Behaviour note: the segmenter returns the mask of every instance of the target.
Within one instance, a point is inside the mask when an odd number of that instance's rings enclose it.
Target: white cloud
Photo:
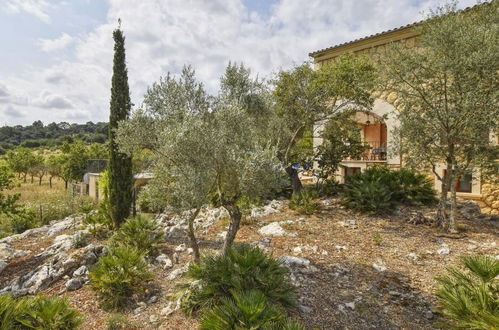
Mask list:
[[[70,109],[74,107],[72,103],[69,99],[64,96],[53,94],[47,91],[43,91],[38,98],[33,100],[33,105],[43,108],[47,108],[49,109],[53,108],[58,109]]]
[[[168,72],[179,73],[184,64],[192,64],[198,76],[212,93],[217,91],[219,78],[229,60],[243,62],[262,77],[308,60],[308,53],[343,42],[407,24],[422,18],[420,11],[436,5],[438,0],[429,0],[417,3],[412,0],[310,0],[306,2],[295,0],[279,0],[266,15],[248,11],[241,0],[167,0],[110,0],[106,23],[99,26],[89,33],[70,40],[63,35],[55,40],[45,40],[49,49],[56,49],[63,44],[75,43],[71,53],[56,64],[39,70],[22,72],[4,79],[11,93],[15,91],[19,98],[26,97],[27,123],[39,119],[45,121],[74,120],[81,121],[85,120],[99,121],[108,119],[113,50],[112,32],[120,17],[126,38],[126,53],[132,102],[139,106],[146,88]],[[465,0],[462,6],[472,4],[472,0]]]
[[[63,33],[59,38],[53,39],[38,39],[37,44],[42,51],[46,52],[50,52],[63,49],[64,48],[74,41],[73,37],[72,37],[66,33]]]
[[[50,17],[47,13],[47,11],[52,5],[46,1],[42,0],[3,0],[5,1],[4,5],[4,9],[8,12],[12,13],[16,13],[25,12],[34,16],[46,23],[50,23]]]

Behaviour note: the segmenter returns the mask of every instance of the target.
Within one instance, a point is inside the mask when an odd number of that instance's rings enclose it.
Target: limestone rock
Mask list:
[[[279,223],[275,222],[274,222],[270,224],[262,227],[258,231],[260,235],[267,236],[286,236],[287,232],[281,227]]]
[[[173,265],[173,264],[171,260],[167,255],[163,254],[162,254],[157,257],[156,256],[155,262],[160,265],[165,269],[171,268]]]
[[[68,292],[69,291],[74,291],[79,289],[83,286],[84,282],[84,280],[83,279],[78,277],[79,278],[74,278],[67,281],[65,285]]]
[[[310,264],[310,260],[307,259],[294,256],[285,256],[281,258],[281,261],[283,265],[289,268],[296,267],[308,267]]]

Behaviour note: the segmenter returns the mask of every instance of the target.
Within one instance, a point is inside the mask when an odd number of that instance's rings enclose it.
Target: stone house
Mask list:
[[[348,177],[375,165],[383,164],[391,168],[397,169],[403,166],[403,161],[400,156],[390,148],[391,143],[394,138],[393,129],[397,127],[396,109],[398,104],[396,93],[379,92],[374,95],[376,99],[370,113],[358,112],[355,116],[363,140],[372,147],[358,159],[344,159],[336,176],[340,182],[348,181]],[[415,27],[422,22],[417,22],[403,26],[316,51],[308,54],[313,58],[315,69],[336,59],[340,56],[346,54],[373,54],[383,51],[390,43],[397,42],[401,43],[408,47],[415,47],[418,42],[419,32]],[[481,179],[479,170],[469,175],[462,176],[457,183],[457,195],[462,198],[477,200],[482,208],[482,212],[492,214],[499,215],[499,187],[485,182]],[[320,122],[314,126],[314,148],[322,143],[320,134],[326,122]],[[441,190],[441,183],[432,174],[437,192]],[[498,144],[498,136],[491,135],[494,143]],[[436,169],[444,175],[444,165]],[[475,7],[465,8],[465,12],[471,10]]]

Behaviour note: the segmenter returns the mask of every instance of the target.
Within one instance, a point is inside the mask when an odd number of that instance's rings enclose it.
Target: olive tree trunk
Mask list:
[[[452,179],[450,181],[451,203],[449,220],[448,231],[451,233],[457,233],[456,220],[457,206],[456,185],[456,178],[457,180],[456,174],[452,175]]]
[[[298,175],[298,171],[290,165],[291,166],[286,167],[286,173],[289,175],[293,191],[293,194],[298,193],[300,193],[303,187]]]
[[[190,242],[191,248],[193,249],[194,259],[195,263],[199,263],[200,257],[200,253],[198,244],[194,229],[194,221],[199,213],[201,208],[197,208],[191,215],[188,220],[188,234]]]
[[[229,228],[227,232],[223,246],[222,253],[225,257],[227,254],[233,243],[240,226],[240,222],[242,217],[242,214],[238,206],[234,204],[223,205],[224,207],[229,213],[231,221],[230,222]]]

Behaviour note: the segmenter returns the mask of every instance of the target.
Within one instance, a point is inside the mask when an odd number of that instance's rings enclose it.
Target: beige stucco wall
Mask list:
[[[89,196],[95,199],[99,199],[100,201],[101,197],[100,194],[98,192],[98,181],[100,177],[100,174],[98,173],[89,173]]]

